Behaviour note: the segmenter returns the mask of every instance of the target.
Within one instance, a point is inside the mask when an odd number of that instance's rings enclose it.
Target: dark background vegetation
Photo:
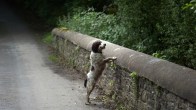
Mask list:
[[[133,49],[153,56],[171,61],[191,68],[196,69],[196,11],[195,0],[152,0],[15,0],[15,4],[16,4],[31,12],[35,15],[39,17],[44,21],[51,26],[56,26],[63,27],[96,37]]]

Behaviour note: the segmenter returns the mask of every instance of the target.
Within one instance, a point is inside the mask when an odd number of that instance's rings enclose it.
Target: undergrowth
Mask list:
[[[52,44],[53,40],[51,33],[46,33],[43,37],[42,41],[47,44]]]

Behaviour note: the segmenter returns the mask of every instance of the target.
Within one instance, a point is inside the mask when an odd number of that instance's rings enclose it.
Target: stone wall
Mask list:
[[[100,98],[113,110],[115,109],[120,110],[196,110],[196,98],[195,94],[196,72],[188,68],[184,67],[165,61],[151,57],[142,53],[136,52],[132,50],[103,41],[107,44],[106,49],[103,53],[107,56],[117,56],[118,60],[114,63],[108,64],[106,69],[100,79],[98,85],[100,92],[105,94]],[[64,57],[64,61],[67,65],[72,67],[79,71],[80,73],[85,75],[89,69],[89,59],[90,49],[92,42],[97,39],[86,35],[61,29],[54,29],[52,33],[54,37],[54,41],[53,45]],[[157,63],[154,65],[152,65],[153,62],[157,62],[161,60],[161,64]],[[181,83],[177,80],[185,78]],[[146,63],[148,59],[150,63]],[[182,71],[185,75],[181,74]],[[120,52],[117,50],[121,50]],[[173,83],[169,82],[173,81]]]

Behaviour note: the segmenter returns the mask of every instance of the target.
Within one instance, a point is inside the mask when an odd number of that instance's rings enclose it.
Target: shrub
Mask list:
[[[118,19],[122,21],[123,26],[128,30],[127,36],[131,38],[134,42],[130,48],[149,54],[157,56],[155,57],[163,58],[181,65],[187,66],[196,69],[196,51],[195,47],[196,39],[196,25],[195,27],[196,21],[196,14],[192,12],[194,12],[195,0],[189,1],[191,0],[160,0],[156,1],[148,0],[137,1],[131,0],[115,0],[119,7],[119,11],[117,15]],[[192,10],[186,10],[181,8],[187,3],[191,4]]]
[[[196,32],[195,26],[196,22],[196,14],[194,14],[192,10],[182,10],[183,5],[190,2],[187,0],[161,0],[157,1],[147,0],[142,1],[128,0],[115,0],[115,4],[118,4],[118,13],[115,15],[107,15],[103,13],[99,12],[95,12],[91,10],[87,11],[78,12],[74,14],[69,18],[65,17],[59,20],[59,26],[64,26],[73,30],[96,37],[105,40],[139,51],[161,58],[166,59],[173,62],[196,69],[196,42],[195,34]]]
[[[126,33],[126,29],[122,26],[118,25],[116,17],[113,15],[107,15],[101,12],[95,12],[91,9],[88,11],[84,11],[80,13],[80,12],[75,14],[70,18],[62,17],[64,18],[59,19],[59,23],[58,24],[59,26],[63,26],[75,31],[81,32],[81,33],[90,35],[101,39],[105,40],[122,45],[124,44],[123,40],[124,36],[123,38],[124,33]]]
[[[46,33],[43,37],[42,41],[47,44],[51,44],[53,42],[53,38],[51,34],[52,33]]]
[[[46,21],[52,24],[55,24],[57,17],[61,16],[58,21],[58,26],[63,26],[76,31],[118,44],[132,49],[152,55],[156,57],[163,58],[181,65],[187,66],[191,68],[196,69],[196,36],[196,13],[195,15],[196,4],[195,0],[159,0],[155,1],[151,0],[105,0],[97,1],[99,0],[83,0],[79,1],[75,0],[71,1],[65,0],[59,0],[55,1],[51,0],[18,0],[24,3],[26,7],[32,10]],[[101,12],[104,6],[109,6],[109,4],[112,4],[118,8],[118,12],[113,15],[108,15]],[[95,13],[93,8],[89,9],[88,11],[84,11],[87,7],[95,7]],[[66,17],[61,17],[64,13]]]

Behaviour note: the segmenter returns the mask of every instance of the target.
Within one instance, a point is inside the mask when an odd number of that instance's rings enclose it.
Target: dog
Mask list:
[[[90,58],[90,62],[91,66],[90,67],[90,71],[88,72],[86,80],[84,81],[84,85],[87,89],[86,102],[85,104],[87,105],[91,103],[89,97],[95,86],[97,81],[98,81],[99,77],[103,74],[102,73],[106,66],[106,63],[110,62],[108,61],[113,61],[117,59],[116,57],[112,57],[104,58],[106,57],[102,54],[102,50],[105,49],[106,45],[107,44],[102,43],[100,40],[96,40],[98,41],[93,42],[91,50]]]

